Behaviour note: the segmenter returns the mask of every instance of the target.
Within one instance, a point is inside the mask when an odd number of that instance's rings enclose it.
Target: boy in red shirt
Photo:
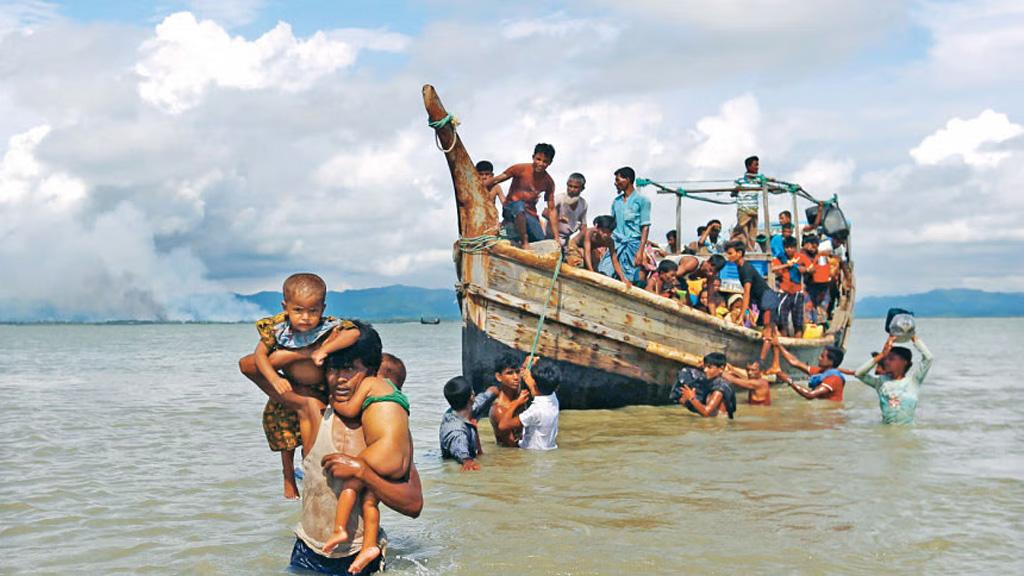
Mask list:
[[[535,146],[532,162],[512,165],[496,177],[484,179],[483,185],[488,188],[510,179],[512,179],[503,210],[503,220],[506,225],[511,225],[510,235],[516,237],[512,239],[526,249],[529,243],[539,241],[553,236],[552,231],[556,229],[558,221],[554,203],[555,184],[547,170],[553,160],[555,152],[553,145],[540,143]],[[546,204],[545,218],[548,222],[547,229],[542,225],[536,206],[542,193]]]
[[[773,259],[771,267],[772,271],[780,280],[780,290],[782,295],[777,322],[779,329],[785,332],[787,336],[800,336],[804,330],[803,313],[804,304],[803,277],[811,265],[810,259],[803,253],[797,251],[797,240],[793,237],[784,237],[783,243],[785,263],[778,258]],[[793,330],[789,329],[787,319],[791,319]]]
[[[811,376],[807,387],[801,386],[790,380],[789,385],[796,392],[808,400],[823,399],[839,402],[843,401],[843,393],[845,385],[845,377],[839,368],[844,356],[844,350],[835,346],[826,346],[819,356],[817,366],[810,366],[802,362],[794,355],[783,347],[776,338],[773,343],[776,348],[791,366],[800,370]]]
[[[824,311],[830,290],[830,282],[831,278],[829,262],[826,255],[818,253],[818,240],[816,236],[809,235],[804,237],[803,242],[804,253],[812,263],[807,270],[810,276],[807,286],[807,293],[809,297],[815,323],[824,323],[827,319]]]

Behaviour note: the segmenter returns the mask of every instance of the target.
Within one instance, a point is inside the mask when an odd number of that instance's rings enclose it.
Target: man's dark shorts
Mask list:
[[[301,539],[297,539],[291,555],[290,568],[308,570],[319,573],[342,576],[349,576],[348,569],[351,563],[355,559],[356,555],[338,558],[330,558],[319,555],[305,544]],[[358,576],[371,574],[381,570],[383,555],[369,564],[363,571],[359,572]]]
[[[764,312],[771,312],[773,320],[770,320],[774,323],[774,319],[779,317],[779,309],[781,302],[781,298],[779,293],[770,289],[766,289],[762,295],[761,301],[759,303],[760,313],[759,324],[764,326]]]
[[[547,238],[544,228],[538,217],[526,211],[525,201],[513,201],[505,204],[502,214],[503,216],[503,222],[510,240],[514,241],[518,240],[518,231],[516,230],[515,221],[519,214],[525,214],[526,228],[529,242],[535,242],[543,240]]]

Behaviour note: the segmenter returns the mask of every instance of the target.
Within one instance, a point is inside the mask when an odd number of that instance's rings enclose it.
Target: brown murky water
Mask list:
[[[379,325],[386,347],[408,362],[418,465],[424,478],[426,506],[418,521],[385,511],[383,520],[392,538],[390,572],[398,574],[666,574],[670,573],[735,574],[1024,573],[1024,411],[1016,361],[1024,350],[1024,320],[921,320],[918,330],[938,358],[922,392],[916,427],[882,427],[874,391],[850,382],[844,406],[807,402],[785,389],[775,389],[772,408],[741,406],[735,421],[697,419],[677,408],[636,407],[614,411],[563,412],[558,451],[541,454],[487,447],[480,473],[463,473],[437,456],[437,424],[445,406],[439,387],[459,370],[459,326]],[[253,347],[256,335],[250,326],[1,326],[5,350],[0,360],[0,426],[3,481],[0,485],[0,574],[285,574],[297,504],[281,501],[277,458],[266,450],[260,426],[261,394],[235,371],[235,359]],[[882,342],[880,320],[858,321],[845,365],[853,367]]]

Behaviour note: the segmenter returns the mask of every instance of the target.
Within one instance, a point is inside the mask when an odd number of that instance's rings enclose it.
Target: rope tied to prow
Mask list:
[[[446,154],[450,153],[454,148],[458,140],[457,128],[460,123],[458,118],[449,113],[442,118],[436,121],[428,121],[428,126],[435,130],[435,141],[437,148]],[[441,145],[439,134],[439,130],[450,124],[451,125],[453,136],[451,145],[446,149]]]

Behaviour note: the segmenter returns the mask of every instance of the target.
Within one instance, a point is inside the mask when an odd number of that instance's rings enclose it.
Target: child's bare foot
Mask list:
[[[381,555],[381,549],[377,546],[370,546],[372,547],[363,548],[350,565],[348,570],[350,574],[355,574],[360,572]]]
[[[290,474],[286,474],[284,481],[284,498],[288,500],[300,500],[300,494],[295,480],[294,473]]]
[[[332,533],[323,546],[323,550],[325,554],[329,554],[340,544],[350,539],[346,531],[342,529]]]

